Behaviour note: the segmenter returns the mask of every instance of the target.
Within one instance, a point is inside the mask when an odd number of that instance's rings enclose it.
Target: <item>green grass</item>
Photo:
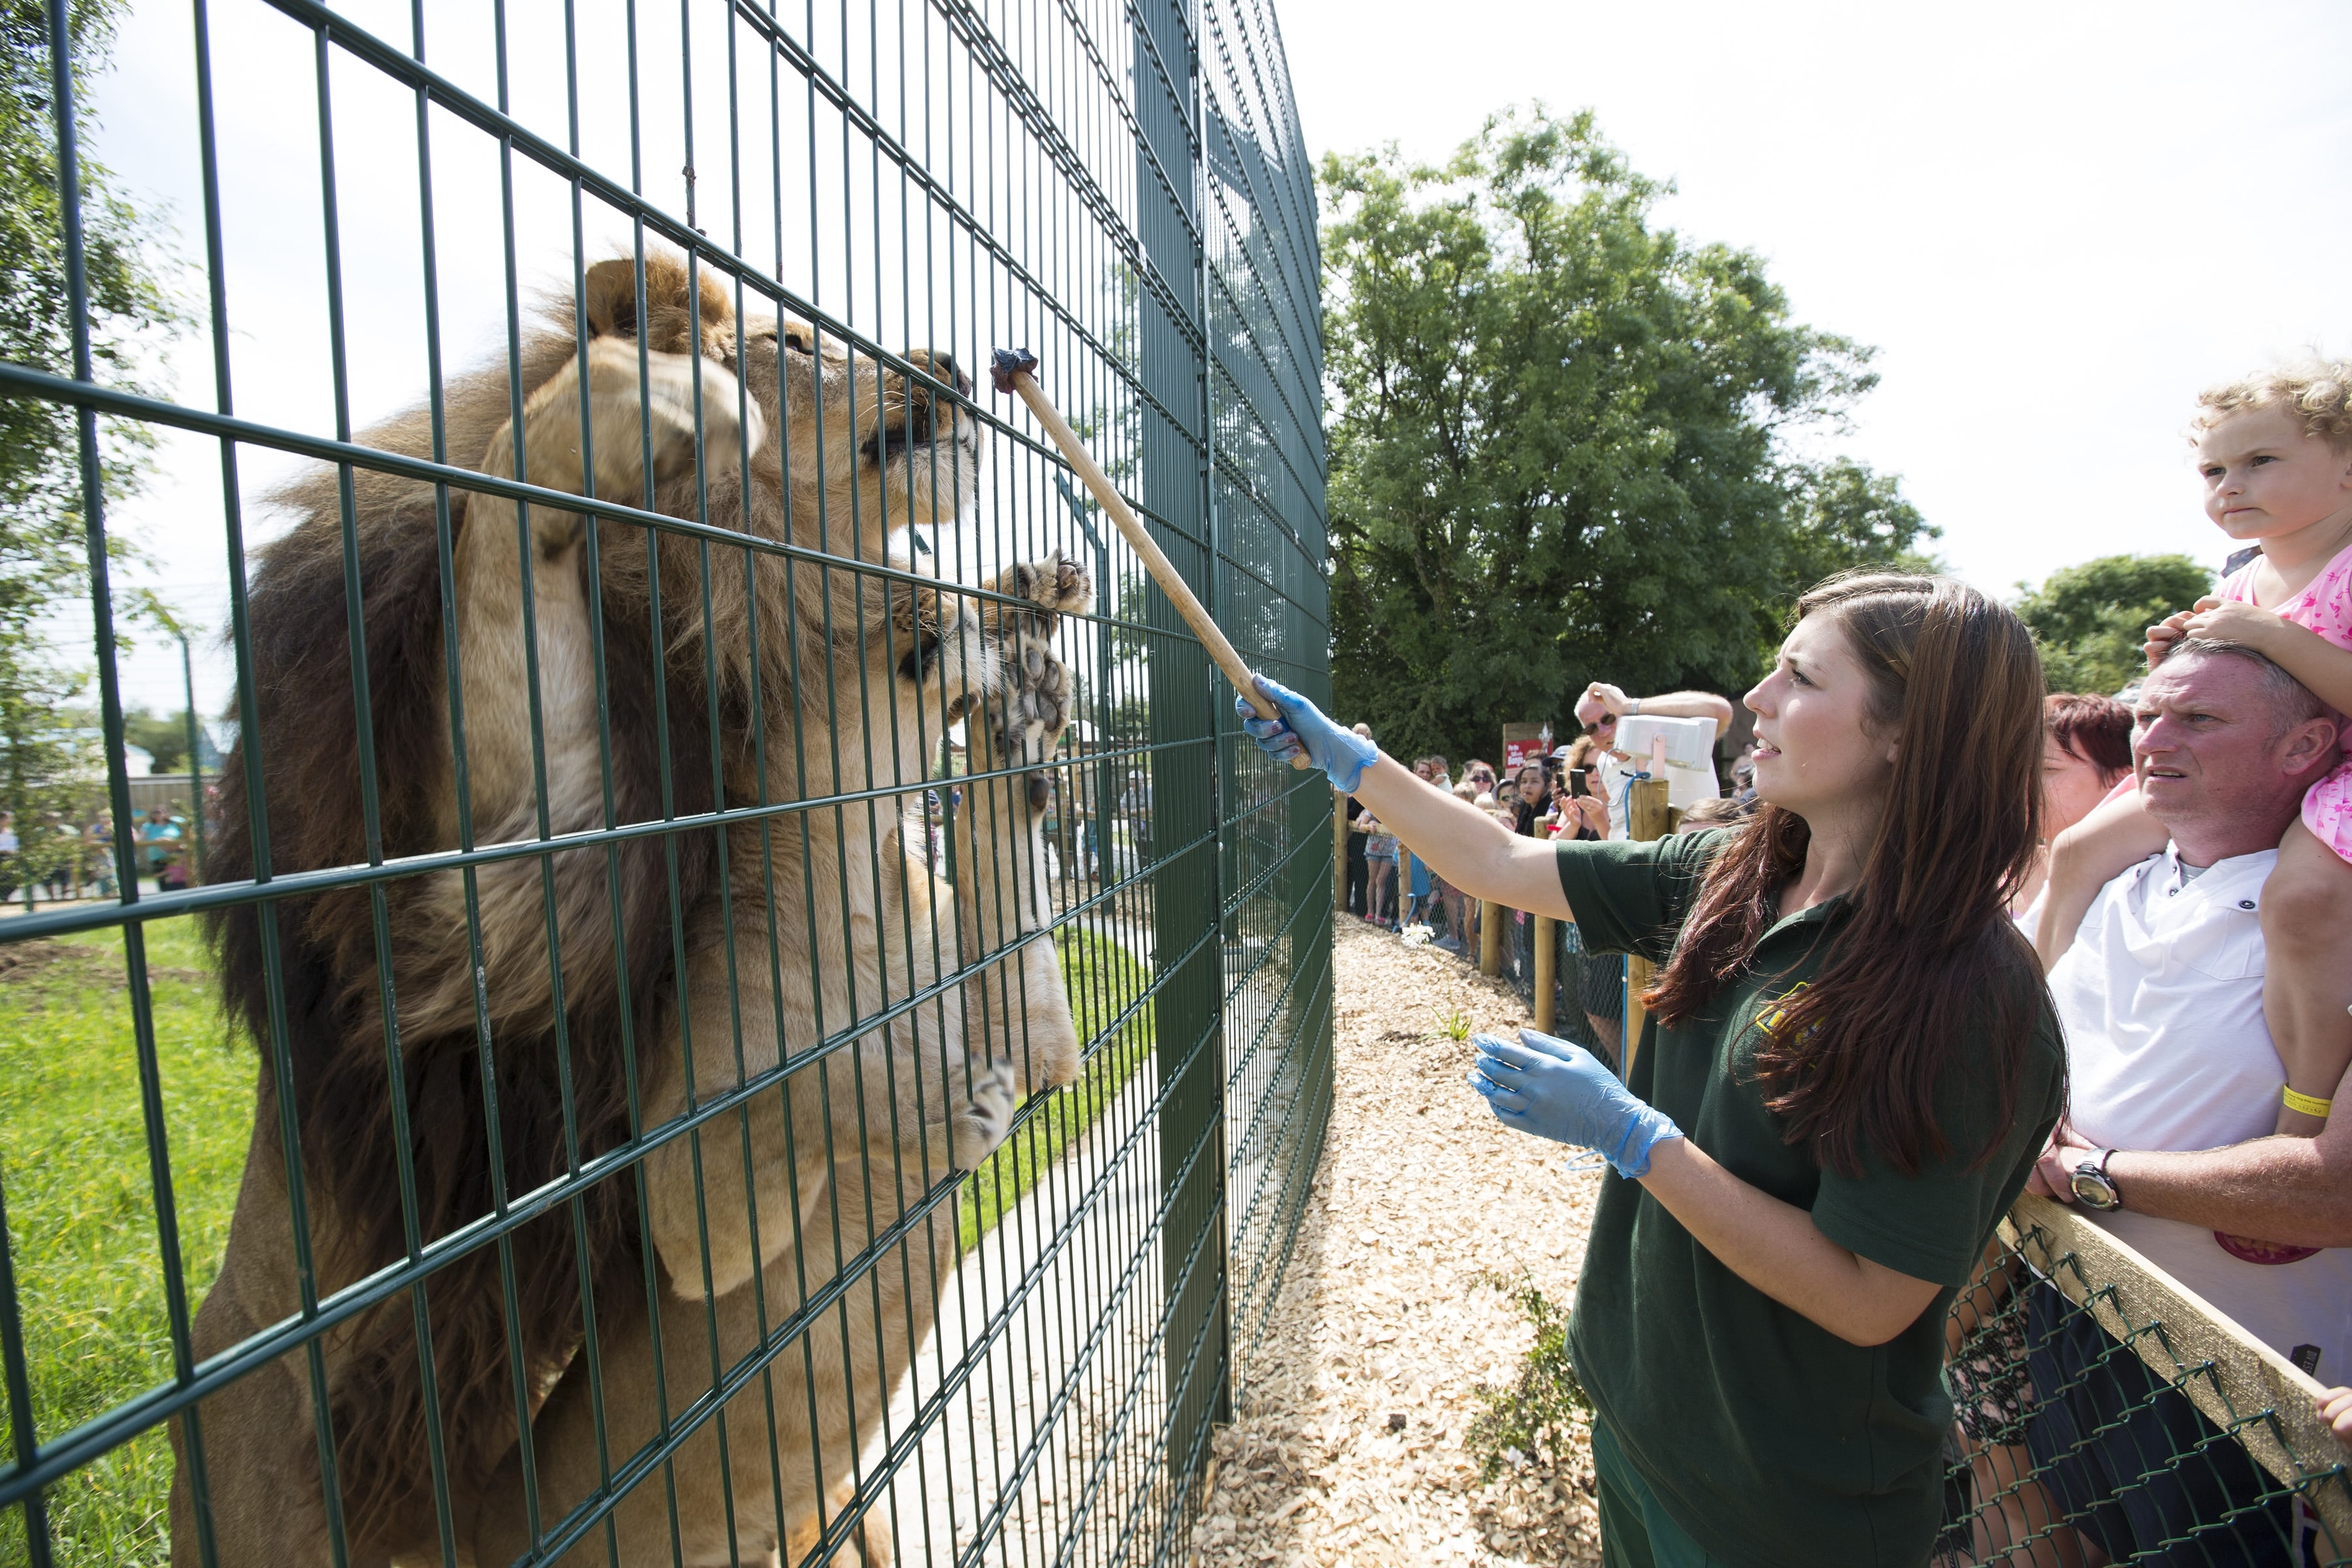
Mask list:
[[[37,1435],[49,1439],[169,1379],[171,1365],[163,1285],[121,933],[106,931],[30,946],[0,946],[0,1180],[26,1342]],[[147,949],[170,1162],[191,1310],[218,1271],[251,1119],[255,1059],[220,1016],[198,934],[185,920],[151,923]],[[156,1427],[53,1487],[46,1498],[56,1555],[64,1563],[163,1564],[171,1457],[165,1431]],[[15,1508],[0,1518],[0,1564],[27,1561],[23,1513]]]
[[[169,1380],[172,1362],[121,935],[109,931],[47,943],[0,945],[0,1185],[25,1326],[37,1434],[49,1440]],[[192,1312],[219,1268],[251,1121],[256,1057],[218,1011],[207,955],[188,921],[152,923],[147,946],[173,1189]],[[55,1486],[47,1496],[51,1538],[59,1563],[163,1568],[168,1558],[166,1508],[173,1464],[166,1434],[158,1426]],[[1150,1054],[1149,1004],[1090,1056],[1084,1076],[1029,1119],[959,1199],[960,1233],[966,1247],[975,1243],[1100,1115]],[[1091,1041],[1145,990],[1146,966],[1108,938],[1065,929],[1057,941],[1082,1038]],[[0,1514],[0,1568],[28,1562],[22,1510]],[[0,1464],[14,1458],[14,1438],[0,1406]]]
[[[1480,1459],[1480,1480],[1490,1483],[1507,1464],[1516,1464],[1523,1458],[1557,1469],[1574,1447],[1581,1423],[1590,1423],[1592,1408],[1565,1347],[1569,1310],[1547,1299],[1524,1270],[1512,1277],[1486,1276],[1478,1282],[1506,1291],[1534,1325],[1537,1339],[1507,1389],[1479,1383],[1473,1391],[1483,1409],[1465,1432],[1465,1447]]]
[[[1149,985],[1148,970],[1127,949],[1097,933],[1066,926],[1056,933],[1056,944],[1079,1035],[1092,1051],[1079,1078],[1034,1113],[988,1160],[960,1200],[959,1239],[967,1249],[976,1243],[1095,1122],[1150,1055],[1152,1041],[1151,1005],[1147,1002],[1107,1041],[1093,1043]]]

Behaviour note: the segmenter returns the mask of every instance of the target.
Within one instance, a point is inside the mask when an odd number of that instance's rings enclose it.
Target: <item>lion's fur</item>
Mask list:
[[[1018,778],[975,789],[960,821],[953,907],[919,862],[904,855],[891,805],[757,817],[233,908],[215,925],[225,986],[262,1047],[256,1133],[222,1280],[198,1317],[207,1355],[299,1308],[275,1071],[283,1059],[292,1088],[309,1229],[321,1296],[405,1257],[623,1145],[632,1135],[632,1091],[649,1129],[926,988],[960,961],[1006,954],[994,968],[796,1069],[706,1133],[674,1141],[485,1247],[432,1272],[428,1300],[436,1407],[428,1412],[407,1291],[327,1337],[340,1503],[353,1542],[386,1556],[425,1544],[436,1530],[428,1425],[437,1420],[461,1535],[477,1514],[509,1552],[520,1524],[517,1401],[547,1405],[532,1423],[548,1519],[596,1481],[581,1468],[584,1391],[576,1355],[592,1304],[614,1459],[651,1434],[652,1362],[676,1354],[670,1318],[688,1319],[701,1355],[704,1309],[665,1313],[657,1348],[645,1293],[646,1250],[658,1260],[673,1301],[708,1303],[722,1338],[757,1331],[740,1320],[769,1277],[768,1322],[862,1247],[855,1216],[842,1253],[816,1258],[799,1243],[801,1221],[839,1236],[846,1209],[888,1223],[951,1163],[970,1163],[1010,1115],[1009,1086],[1066,1080],[1076,1040],[1043,926],[1035,807]],[[461,847],[460,788],[446,675],[453,643],[463,672],[464,784],[478,846],[919,781],[929,748],[968,710],[975,768],[1038,761],[1062,722],[1060,672],[1036,637],[1087,593],[1067,562],[1003,574],[996,585],[1034,605],[1014,611],[778,554],[356,469],[305,477],[278,496],[296,527],[258,554],[249,600],[257,731],[226,769],[211,882],[363,864]],[[583,353],[569,298],[522,340],[519,397],[503,364],[449,382],[438,408],[414,409],[362,438],[580,494],[580,428],[591,426],[597,494],[880,566],[890,527],[952,516],[972,489],[976,426],[919,382],[794,347],[799,323],[740,322],[720,281],[666,255],[592,268],[580,310],[591,331]],[[802,1440],[834,1449],[787,1480],[769,1528],[780,1539],[834,1506],[860,1433],[843,1428],[853,1386],[861,1428],[877,1415],[936,1303],[920,1250],[943,1240],[934,1214],[873,1304],[870,1348],[845,1319],[808,1363],[819,1430]],[[200,1407],[224,1512],[259,1552],[237,1561],[295,1560],[323,1524],[245,1521],[256,1467],[308,1460],[309,1374],[289,1357],[279,1385],[257,1373]],[[356,710],[345,561],[353,558],[363,595],[366,724]],[[247,832],[247,748],[260,758],[266,843]],[[185,1552],[193,1518],[184,1469],[174,1500],[175,1548]],[[360,784],[363,732],[373,745],[373,820]],[[698,479],[690,432],[698,401],[706,458]],[[910,362],[953,382],[952,364],[918,353]],[[243,1432],[249,1456],[228,1452],[210,1433]]]

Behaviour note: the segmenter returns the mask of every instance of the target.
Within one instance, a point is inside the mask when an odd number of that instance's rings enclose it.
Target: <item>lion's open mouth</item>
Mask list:
[[[933,405],[928,400],[878,422],[860,450],[865,460],[878,465],[889,459],[922,455],[936,444],[961,444],[961,420],[934,418]]]

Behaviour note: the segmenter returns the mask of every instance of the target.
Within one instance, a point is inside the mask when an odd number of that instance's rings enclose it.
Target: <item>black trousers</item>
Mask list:
[[[1347,873],[1348,911],[1360,917],[1367,912],[1367,897],[1369,868],[1365,850],[1365,835],[1350,834]]]
[[[2280,1491],[2234,1438],[2206,1419],[2186,1395],[2156,1376],[2134,1349],[2117,1342],[2053,1285],[2036,1281],[2028,1303],[2028,1366],[2037,1405],[2025,1434],[2030,1452],[2053,1502],[2114,1561],[2185,1568],[2297,1568],[2309,1558],[2296,1550],[2292,1500],[2264,1494]]]

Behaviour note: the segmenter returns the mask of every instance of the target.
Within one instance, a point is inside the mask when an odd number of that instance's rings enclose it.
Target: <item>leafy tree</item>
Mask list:
[[[1495,119],[1443,166],[1408,165],[1395,151],[1325,159],[1328,375],[1335,410],[1329,442],[1335,692],[1340,711],[1365,720],[1395,752],[1489,753],[1502,722],[1564,716],[1576,689],[1594,678],[1644,690],[1690,684],[1737,692],[1753,680],[1792,595],[1836,568],[1902,559],[1930,530],[1891,479],[1850,460],[1801,461],[1783,444],[1794,427],[1829,423],[1874,384],[1866,348],[1790,321],[1785,300],[1755,256],[1651,228],[1649,211],[1662,192],[1598,136],[1589,112],[1563,121],[1540,110]]]
[[[36,399],[0,397],[0,801],[22,821],[61,805],[70,774],[95,765],[89,736],[62,711],[88,684],[43,634],[47,611],[86,596],[88,563],[76,409]],[[72,332],[47,14],[38,0],[0,0],[0,357],[60,375],[73,374]],[[88,84],[106,65],[124,0],[78,0],[68,7],[68,37],[79,115],[80,195],[93,374],[110,384],[142,389],[156,341],[182,325],[181,311],[162,279],[171,264],[154,223],[124,200],[103,166],[89,158]],[[152,437],[136,423],[109,422],[100,447],[104,490],[110,500],[131,492],[145,473]],[[118,561],[130,552],[110,539]]]
[[[185,710],[160,717],[142,708],[126,710],[122,717],[125,742],[148,752],[152,759],[151,773],[157,774],[184,773],[188,765],[188,718]]]
[[[2099,558],[2053,573],[2038,589],[2024,588],[2014,607],[2040,644],[2048,689],[2053,691],[2113,693],[2145,673],[2145,628],[2175,611],[2188,608],[2212,588],[2212,574],[2184,554],[2122,555]]]

